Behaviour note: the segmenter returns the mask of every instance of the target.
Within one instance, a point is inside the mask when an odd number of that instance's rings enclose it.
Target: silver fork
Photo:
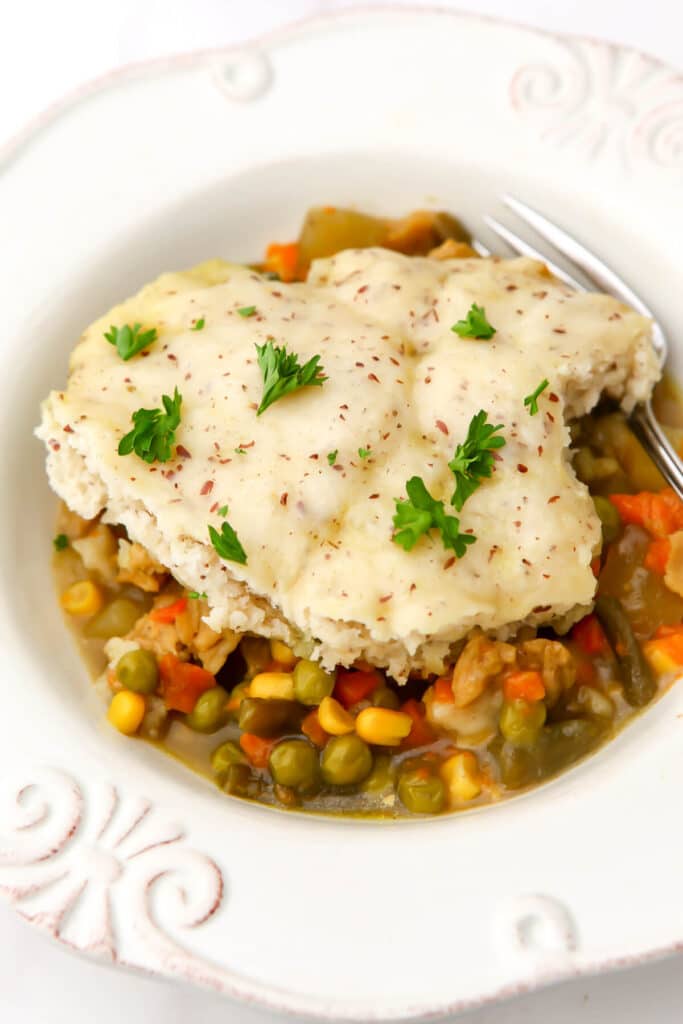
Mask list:
[[[664,367],[668,354],[668,342],[662,328],[645,302],[609,267],[574,238],[531,207],[510,195],[503,195],[502,202],[548,243],[553,246],[562,257],[579,269],[596,290],[609,293],[652,320],[652,342],[661,366]],[[667,482],[683,500],[683,464],[660,426],[649,401],[636,407],[629,418],[630,425]],[[543,261],[555,276],[577,290],[589,291],[583,284],[537,249],[493,217],[485,216],[484,221],[493,232],[517,253]],[[488,253],[483,245],[474,245],[482,255]]]

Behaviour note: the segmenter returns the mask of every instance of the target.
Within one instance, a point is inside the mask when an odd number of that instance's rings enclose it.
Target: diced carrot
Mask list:
[[[320,723],[317,708],[315,708],[306,715],[301,724],[301,732],[308,737],[314,745],[321,748],[326,745],[329,735],[323,728]]]
[[[249,733],[242,733],[240,737],[239,742],[241,748],[253,766],[259,768],[263,768],[267,767],[271,751],[276,741],[266,739]]]
[[[173,603],[155,608],[149,614],[149,618],[158,623],[172,623],[184,611],[187,606],[188,600],[186,597],[182,597]]]
[[[584,653],[590,656],[607,652],[609,648],[607,639],[600,623],[594,614],[589,614],[573,626],[571,633],[571,638]]]
[[[651,541],[646,552],[643,564],[645,568],[654,573],[663,576],[666,572],[671,549],[671,543],[668,537],[660,538]]]
[[[522,700],[531,701],[538,701],[544,698],[546,693],[541,672],[534,670],[526,670],[510,673],[503,679],[503,691],[506,701]]]
[[[161,683],[160,689],[167,708],[190,714],[201,694],[217,685],[214,675],[200,666],[187,662],[181,662],[174,654],[165,654],[159,661],[159,668]]]
[[[338,670],[333,695],[346,709],[367,698],[381,683],[381,676],[375,671],[366,672],[339,668]]]
[[[427,745],[434,740],[435,734],[425,717],[425,709],[423,703],[414,699],[409,699],[403,703],[400,710],[410,716],[413,721],[411,732],[400,744],[400,749],[410,749]]]
[[[645,491],[634,495],[622,494],[609,494],[609,500],[617,508],[623,523],[641,525],[654,537],[665,537],[678,530],[683,529],[683,503],[671,488],[666,488],[657,493]]]
[[[277,274],[283,282],[290,282],[296,279],[299,257],[299,249],[297,243],[282,244],[278,243],[270,243],[266,249],[265,267],[267,271]]]
[[[598,578],[600,574],[601,566],[601,559],[599,555],[591,561],[591,569],[595,577]]]
[[[658,675],[663,675],[675,671],[683,665],[683,632],[677,632],[647,641],[643,646],[643,651],[649,663]]]
[[[658,627],[653,636],[658,639],[665,637],[683,633],[683,622],[682,624],[672,625],[662,625]]]
[[[440,677],[435,681],[433,691],[435,701],[441,703],[454,703],[454,698],[452,684],[452,678],[450,677]]]

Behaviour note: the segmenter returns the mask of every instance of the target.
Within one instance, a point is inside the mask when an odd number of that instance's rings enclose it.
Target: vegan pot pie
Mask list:
[[[423,212],[392,222],[326,207],[309,212],[298,245],[271,245],[264,265],[249,267],[213,260],[188,271],[165,274],[87,328],[72,353],[67,387],[45,400],[38,434],[46,444],[49,481],[63,502],[54,546],[62,603],[97,664],[111,722],[124,733],[154,739],[233,793],[280,805],[390,815],[440,812],[498,798],[560,770],[595,747],[670,680],[682,658],[683,504],[666,488],[628,428],[624,414],[651,395],[659,374],[647,320],[608,295],[573,292],[533,259],[477,258],[453,217]]]

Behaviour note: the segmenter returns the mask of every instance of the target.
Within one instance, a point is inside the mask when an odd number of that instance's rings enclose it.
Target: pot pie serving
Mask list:
[[[421,211],[394,222],[327,207],[309,211],[298,244],[270,246],[264,264],[250,267],[213,260],[188,271],[165,274],[88,327],[72,353],[67,387],[46,399],[38,434],[46,444],[49,481],[62,500],[54,547],[61,601],[98,676],[111,723],[122,732],[156,741],[232,793],[283,806],[390,816],[431,813],[489,802],[556,773],[597,746],[668,684],[683,660],[683,503],[668,489],[628,428],[624,414],[651,395],[659,374],[647,320],[608,295],[573,292],[533,259],[478,258],[453,217]],[[678,441],[678,407],[672,388],[659,388],[660,412]]]

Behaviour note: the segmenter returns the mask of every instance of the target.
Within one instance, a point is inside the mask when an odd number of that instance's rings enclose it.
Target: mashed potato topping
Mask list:
[[[477,625],[504,639],[523,622],[569,624],[584,615],[596,589],[591,564],[601,527],[587,489],[576,479],[568,458],[568,420],[588,412],[606,392],[628,409],[650,395],[658,370],[646,319],[605,295],[573,293],[533,260],[411,258],[382,249],[348,250],[313,264],[306,283],[276,283],[244,267],[214,261],[189,272],[165,274],[89,327],[72,353],[68,387],[45,400],[39,435],[47,444],[50,484],[80,516],[119,524],[183,585],[207,594],[211,628],[274,636],[330,667],[363,658],[402,680],[411,671],[440,672],[455,642]],[[454,486],[449,461],[481,408],[507,441],[496,454],[495,471],[467,501],[460,515],[460,529],[478,538],[459,560],[430,532],[408,552],[392,541],[395,499],[405,497],[406,480],[418,474],[434,497],[448,503]],[[154,409],[177,388],[183,400],[173,460],[150,464],[116,451],[136,409]],[[284,397],[257,416],[263,385],[255,347],[270,339],[306,360],[319,354],[327,381]],[[103,336],[110,326],[137,323],[158,329],[158,337],[145,351],[124,362]],[[209,541],[208,525],[219,528],[224,505],[247,556],[247,565],[221,560]],[[496,333],[489,341],[460,337],[450,329],[475,302],[483,306]],[[523,401],[546,378],[534,416]]]

